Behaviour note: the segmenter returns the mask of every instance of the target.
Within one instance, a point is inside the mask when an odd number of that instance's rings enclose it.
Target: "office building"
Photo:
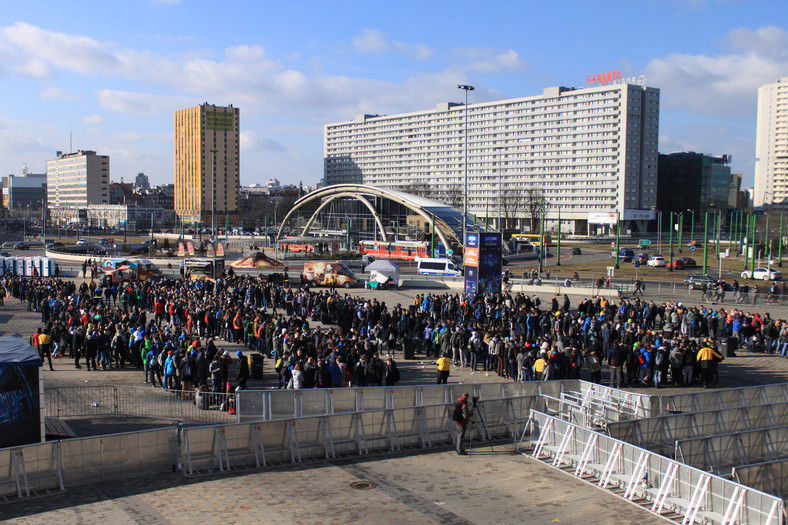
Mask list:
[[[175,210],[180,220],[188,222],[202,221],[208,228],[213,224],[224,227],[225,221],[235,222],[238,218],[238,210],[240,179],[239,174],[239,109],[232,106],[224,107],[205,104],[175,112],[175,178]]]
[[[761,86],[758,90],[758,99],[756,141],[755,183],[753,198],[754,206],[770,205],[788,210],[788,76],[780,78],[777,82]]]
[[[617,214],[634,230],[646,230],[646,221],[655,219],[659,118],[659,89],[629,84],[609,84],[581,89],[550,87],[538,96],[467,105],[467,148],[468,212],[497,226],[499,219],[506,228],[529,229],[542,207],[531,204],[544,197],[549,229],[555,229],[560,209],[562,232],[582,234],[611,233]],[[466,106],[454,103],[441,103],[433,110],[389,116],[361,115],[352,121],[325,125],[324,132],[324,176],[326,184],[359,183],[408,192],[442,200],[461,210],[464,196]]]
[[[13,213],[18,212],[23,209],[40,209],[46,203],[47,175],[28,173],[24,169],[21,175],[10,174],[2,178],[2,194],[3,206]]]
[[[663,221],[668,225],[670,212],[677,214],[692,210],[699,216],[709,210],[720,210],[726,218],[729,207],[735,207],[736,199],[731,203],[731,186],[736,182],[731,173],[729,155],[714,156],[691,152],[659,154],[658,183],[658,200],[657,208],[663,212]]]
[[[84,209],[90,204],[109,204],[109,196],[110,166],[109,156],[103,155],[97,155],[95,151],[79,151],[75,153],[67,153],[57,152],[57,159],[47,161],[47,185],[48,207],[53,208],[69,208]]]

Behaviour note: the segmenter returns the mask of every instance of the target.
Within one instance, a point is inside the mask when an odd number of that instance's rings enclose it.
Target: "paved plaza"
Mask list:
[[[470,456],[461,457],[450,451],[379,456],[350,461],[311,463],[289,467],[249,471],[226,475],[187,478],[179,474],[151,476],[72,488],[66,492],[8,504],[0,504],[0,519],[15,524],[45,525],[78,523],[127,524],[259,523],[282,524],[333,524],[356,523],[381,524],[510,524],[514,523],[657,524],[665,521],[626,501],[515,452],[510,444],[475,448]]]
[[[100,482],[26,500],[0,503],[0,520],[19,524],[122,523],[440,523],[465,524],[525,523],[651,524],[665,521],[615,496],[515,452],[512,443],[497,444],[492,451],[487,444],[475,443],[471,457],[459,457],[452,451],[440,448],[333,461],[307,462],[298,465],[246,470],[223,475],[210,474],[188,478],[175,473]],[[788,358],[740,352],[737,357],[726,359],[721,366],[721,387],[747,386],[788,381]],[[71,359],[55,359],[53,372],[44,367],[45,388],[92,385],[125,385],[146,388],[141,371],[131,369],[104,371],[75,370]],[[161,426],[161,419],[98,417],[73,422],[80,436]],[[40,324],[40,318],[12,298],[0,310],[0,334],[28,337]],[[436,368],[431,360],[406,361],[396,356],[402,372],[402,384],[433,383]],[[430,290],[363,291],[357,294],[385,301],[389,305],[412,303],[413,294]],[[453,368],[450,382],[499,382],[496,374]],[[266,361],[263,381],[250,381],[250,388],[270,388],[276,384],[270,361]],[[788,317],[788,309],[778,307],[771,310],[773,317]],[[671,393],[677,389],[646,389],[646,394]],[[234,353],[241,345],[219,343]]]

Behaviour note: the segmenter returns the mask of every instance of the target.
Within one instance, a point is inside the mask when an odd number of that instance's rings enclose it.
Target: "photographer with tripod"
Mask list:
[[[465,392],[458,398],[453,411],[452,418],[455,424],[456,448],[457,455],[466,455],[467,453],[463,447],[467,427],[473,415],[474,408],[469,401],[469,393]]]

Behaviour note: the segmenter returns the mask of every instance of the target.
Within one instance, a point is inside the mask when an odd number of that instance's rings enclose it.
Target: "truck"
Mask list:
[[[350,268],[343,263],[335,262],[309,261],[304,264],[304,268],[301,275],[301,279],[302,283],[307,283],[311,286],[332,286],[350,288],[360,283]]]

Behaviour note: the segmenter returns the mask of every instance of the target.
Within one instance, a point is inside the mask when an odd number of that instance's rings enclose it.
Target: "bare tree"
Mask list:
[[[524,196],[525,201],[524,206],[525,216],[529,221],[531,233],[539,233],[540,229],[540,221],[543,210],[547,205],[543,190],[535,188],[530,188],[525,191]]]
[[[500,204],[504,230],[510,225],[512,221],[516,220],[527,208],[528,200],[526,193],[518,188],[510,191],[506,191],[502,192]]]
[[[454,183],[452,184],[448,184],[441,186],[440,195],[441,200],[456,209],[462,209],[464,200],[463,199],[464,192],[463,185],[459,183]]]

